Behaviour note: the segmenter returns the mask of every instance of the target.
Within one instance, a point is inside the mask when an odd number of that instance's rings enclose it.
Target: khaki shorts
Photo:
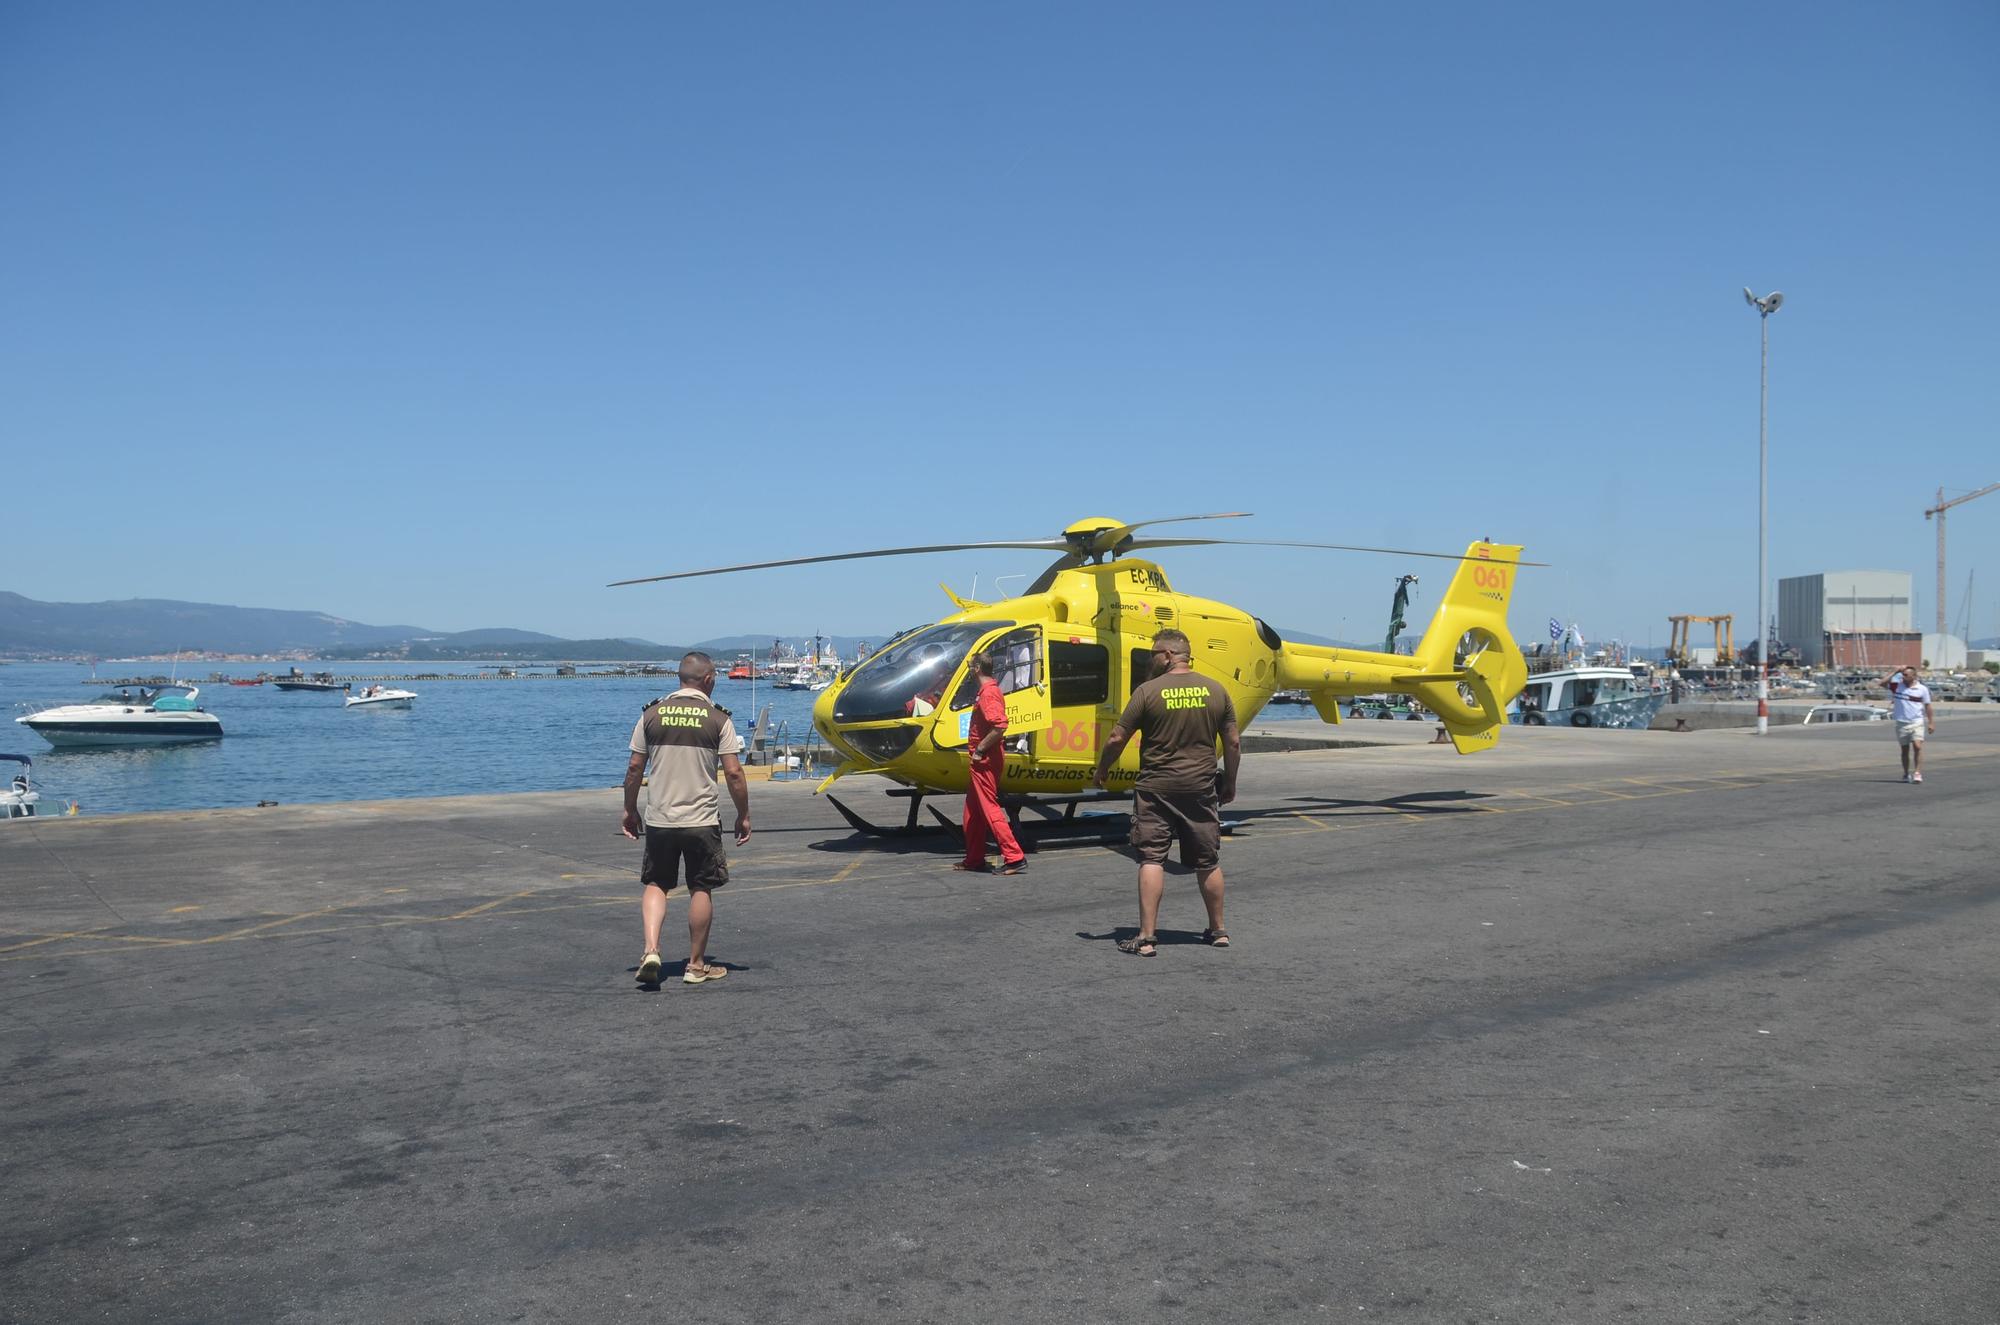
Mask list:
[[[675,829],[646,825],[645,846],[640,878],[643,885],[655,885],[670,893],[676,885],[684,861],[687,886],[691,891],[712,889],[728,883],[727,863],[719,825],[702,828]]]
[[[1214,792],[1159,793],[1135,790],[1130,840],[1141,864],[1164,864],[1174,841],[1180,841],[1182,865],[1201,873],[1219,865],[1220,830],[1218,798]]]
[[[1921,745],[1925,739],[1925,721],[1920,719],[1915,721],[1896,724],[1897,737],[1900,744],[1906,746],[1914,744]]]

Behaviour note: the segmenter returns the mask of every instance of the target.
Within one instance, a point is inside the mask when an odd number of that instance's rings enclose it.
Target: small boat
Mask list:
[[[1816,705],[1809,710],[1803,722],[1808,725],[1823,725],[1833,723],[1886,721],[1891,714],[1888,708],[1873,705],[1836,703]]]
[[[370,685],[357,694],[351,694],[346,698],[344,707],[348,709],[364,708],[384,708],[409,709],[417,694],[410,691],[374,685]]]
[[[1629,668],[1608,666],[1573,666],[1531,674],[1509,719],[1517,725],[1545,725],[1646,730],[1667,697],[1663,692],[1652,689],[1633,675]]]
[[[229,685],[240,687],[246,687],[261,686],[264,682],[264,678],[259,678],[253,679],[230,679]]]
[[[55,747],[178,744],[220,739],[224,733],[220,721],[194,703],[200,690],[192,685],[168,684],[155,687],[120,688],[85,703],[59,706],[15,719],[36,732]]]
[[[20,764],[20,769],[9,777],[4,788],[0,788],[0,820],[34,817],[40,797],[32,783],[32,761],[28,756],[0,753],[0,761]]]

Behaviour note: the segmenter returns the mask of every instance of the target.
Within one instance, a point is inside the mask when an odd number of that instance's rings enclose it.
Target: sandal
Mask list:
[[[1201,936],[1202,942],[1210,946],[1218,948],[1226,948],[1230,946],[1230,938],[1224,930],[1218,929],[1204,929]]]
[[[1156,957],[1158,941],[1156,935],[1140,934],[1128,939],[1118,940],[1115,945],[1120,952],[1145,957]]]
[[[1027,863],[1024,857],[1022,859],[1004,863],[996,872],[1001,875],[1011,876],[1024,873]]]
[[[696,965],[691,963],[686,966],[682,979],[685,984],[695,985],[720,980],[728,974],[727,968],[721,965],[707,963]]]

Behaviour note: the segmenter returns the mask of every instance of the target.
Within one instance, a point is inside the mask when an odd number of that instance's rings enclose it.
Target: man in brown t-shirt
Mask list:
[[[728,882],[715,778],[719,766],[736,809],[735,840],[740,847],[751,837],[747,784],[738,758],[742,745],[727,711],[711,703],[716,671],[708,654],[691,651],[679,664],[680,689],[647,705],[631,736],[621,828],[627,838],[644,838],[641,878],[645,947],[636,978],[643,984],[656,985],[662,968],[658,939],[671,893],[684,865],[689,894],[690,954],[682,978],[686,984],[701,984],[725,977],[727,968],[706,961],[705,947],[712,920],[711,890]],[[643,779],[646,801],[642,816],[639,798]]]
[[[1164,864],[1174,839],[1180,840],[1182,863],[1195,871],[1209,921],[1202,940],[1215,947],[1228,947],[1229,938],[1223,927],[1224,878],[1219,863],[1220,829],[1219,806],[1234,800],[1241,750],[1233,702],[1222,684],[1192,671],[1190,641],[1181,631],[1160,631],[1153,639],[1154,678],[1134,688],[1131,700],[1104,743],[1094,775],[1095,786],[1104,787],[1108,772],[1134,733],[1141,735],[1141,767],[1134,793],[1131,840],[1139,861],[1139,933],[1117,945],[1122,951],[1148,957],[1157,955],[1156,919],[1164,888]],[[1214,773],[1217,737],[1222,740],[1224,771],[1219,787]]]

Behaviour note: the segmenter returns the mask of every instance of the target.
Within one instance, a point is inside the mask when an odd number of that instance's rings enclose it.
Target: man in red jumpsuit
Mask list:
[[[962,823],[966,855],[953,869],[983,873],[988,872],[986,847],[989,831],[1002,852],[1001,875],[1019,874],[1025,867],[1025,857],[998,798],[998,780],[1004,761],[1003,741],[1007,723],[1005,703],[995,678],[993,658],[982,652],[972,663],[979,677],[979,691],[970,715],[968,734],[969,779]]]

